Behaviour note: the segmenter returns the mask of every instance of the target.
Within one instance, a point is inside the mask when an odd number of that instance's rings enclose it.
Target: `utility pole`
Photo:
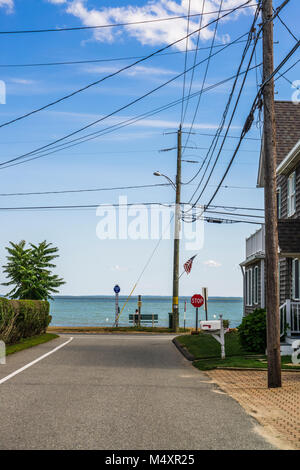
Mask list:
[[[174,239],[174,247],[173,270],[173,289],[172,312],[172,328],[174,332],[178,332],[179,328],[179,312],[178,307],[179,285],[179,266],[180,226],[180,219],[181,211],[180,207],[181,191],[181,164],[182,142],[182,129],[180,124],[179,130],[177,132],[177,163],[176,186],[175,216]]]
[[[275,120],[274,97],[274,80],[272,79],[265,86],[263,90],[264,118],[264,134],[263,138],[264,152],[264,176],[265,220],[265,242],[266,264],[266,300],[267,322],[267,344],[268,366],[268,388],[274,388],[281,387],[281,368],[280,345],[280,334],[278,268],[278,234],[276,190],[276,137]],[[263,82],[268,79],[274,70],[273,29],[273,21],[269,21],[273,14],[273,9],[272,0],[263,0],[262,5],[263,33]]]

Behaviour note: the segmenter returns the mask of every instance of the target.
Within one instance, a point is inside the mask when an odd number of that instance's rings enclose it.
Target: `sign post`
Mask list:
[[[204,302],[204,298],[199,294],[194,294],[191,299],[191,303],[196,309],[196,333],[198,333],[198,325],[199,321],[198,314],[198,308],[202,306]]]
[[[203,287],[202,290],[202,295],[204,299],[204,304],[205,316],[205,320],[208,320],[208,291],[207,287]]]
[[[119,285],[115,285],[114,287],[115,297],[115,326],[118,327],[119,313],[119,295],[120,289]]]
[[[142,326],[141,325],[141,312],[142,302],[142,298],[140,294],[138,297],[138,320],[137,324],[138,322],[138,327]]]

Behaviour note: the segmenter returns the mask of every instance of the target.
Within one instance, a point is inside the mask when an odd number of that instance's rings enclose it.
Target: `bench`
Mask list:
[[[158,314],[141,314],[140,317],[140,323],[152,323],[152,327],[154,324],[154,323],[158,323]],[[139,315],[137,314],[129,314],[129,323],[134,323],[136,326],[138,323]]]

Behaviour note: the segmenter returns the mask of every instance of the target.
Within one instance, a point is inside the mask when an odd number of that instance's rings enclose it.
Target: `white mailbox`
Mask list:
[[[209,321],[200,321],[200,329],[206,331],[214,331],[221,330],[221,320],[211,320]]]

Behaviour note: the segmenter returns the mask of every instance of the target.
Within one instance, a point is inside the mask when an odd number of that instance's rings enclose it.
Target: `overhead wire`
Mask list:
[[[182,72],[163,83],[141,96],[137,98],[123,106],[108,114],[62,137],[52,142],[38,148],[30,152],[28,152],[12,159],[0,163],[0,166],[2,166],[15,161],[26,157],[52,146],[77,134],[115,115],[154,93],[168,84],[174,81],[185,73],[189,72],[194,66],[191,66],[186,72]],[[215,53],[215,55],[218,54],[230,46],[233,43],[229,43]],[[196,64],[196,67],[207,60],[207,57]],[[245,36],[244,34],[238,38]]]
[[[125,66],[122,68],[84,86],[64,96],[45,105],[31,111],[18,117],[8,121],[0,124],[0,128],[10,125],[51,107],[97,85],[104,82],[104,81],[113,77],[149,59],[159,53],[164,51],[177,44],[189,37],[198,32],[198,28],[197,30],[193,31],[187,35],[173,42],[130,64]],[[206,24],[204,28],[206,28],[211,25],[219,21],[235,11],[236,11],[241,7],[236,7],[230,11]],[[252,0],[247,0],[245,4],[249,3]]]
[[[139,25],[140,24],[146,24],[151,23],[168,21],[187,18],[187,15],[182,15],[178,16],[170,16],[163,18],[156,18],[149,20],[143,20],[132,22],[115,23],[99,25],[91,26],[68,27],[60,28],[48,28],[42,29],[22,30],[0,31],[0,35],[26,34],[56,32],[71,31],[88,30],[109,28],[118,27]],[[238,8],[249,8],[255,6],[252,2],[251,6],[247,4],[248,2],[242,5]],[[209,15],[216,14],[218,11],[211,11],[209,12],[205,12],[204,15]],[[200,13],[189,15],[192,17],[196,17],[200,16]],[[233,9],[224,9],[223,12],[227,12]]]

